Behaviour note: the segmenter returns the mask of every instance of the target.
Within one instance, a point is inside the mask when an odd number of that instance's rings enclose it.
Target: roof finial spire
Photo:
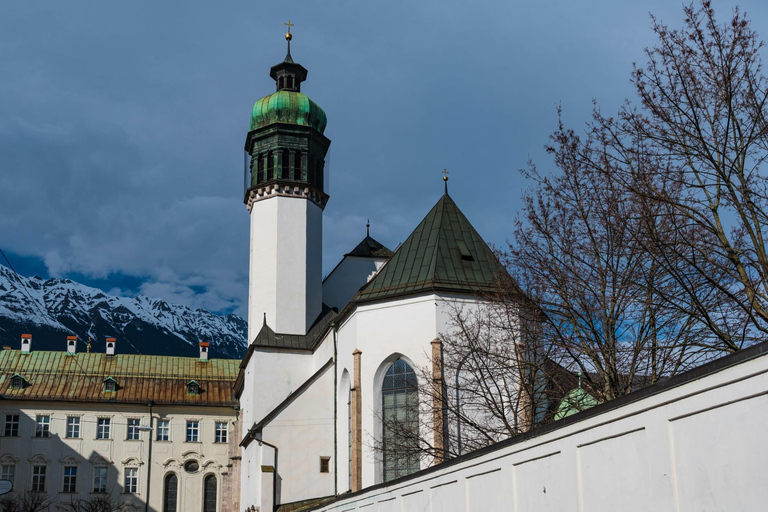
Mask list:
[[[288,26],[288,30],[286,34],[285,33],[285,38],[287,42],[287,55],[285,60],[288,62],[292,62],[292,59],[290,53],[290,43],[292,39],[291,28],[291,27],[295,25],[291,23],[290,18],[287,23],[284,23],[284,25]]]
[[[444,168],[443,172],[442,170],[444,184],[445,188],[445,193],[447,196],[448,192],[447,185],[448,180],[448,176],[449,172]]]
[[[367,236],[370,236],[370,221],[371,220],[367,219],[366,228]]]
[[[266,312],[264,312],[263,315],[263,326],[266,326],[267,325]]]

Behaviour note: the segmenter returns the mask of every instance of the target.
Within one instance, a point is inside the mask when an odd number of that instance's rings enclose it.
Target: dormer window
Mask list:
[[[21,389],[23,388],[25,384],[25,380],[22,376],[18,374],[14,374],[11,378],[11,389]]]
[[[115,379],[111,377],[107,377],[103,382],[104,382],[104,392],[110,393],[111,392],[115,392],[117,389],[117,383]]]
[[[200,387],[198,383],[194,380],[191,380],[186,384],[187,388],[187,393],[190,394],[195,395],[199,395],[200,393]]]

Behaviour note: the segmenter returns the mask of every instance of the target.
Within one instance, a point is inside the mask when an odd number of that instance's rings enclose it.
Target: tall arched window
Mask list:
[[[285,149],[282,153],[281,177],[284,181],[290,179],[290,166],[289,168],[290,160],[290,154],[289,150]]]
[[[267,155],[267,175],[266,180],[270,180],[274,179],[274,170],[275,156],[271,150]]]
[[[302,155],[301,151],[297,151],[294,157],[294,180],[302,180]]]
[[[204,493],[203,512],[216,512],[217,506],[217,481],[215,475],[207,475],[204,480]]]
[[[261,183],[265,181],[264,170],[264,157],[263,153],[258,155],[257,168],[257,183]]]
[[[382,386],[383,478],[385,482],[411,474],[419,470],[418,416],[419,412],[417,380],[415,371],[402,359],[398,359],[390,365],[385,374]]]
[[[168,474],[165,478],[164,486],[163,505],[163,512],[176,512],[177,508],[178,480],[175,474]]]

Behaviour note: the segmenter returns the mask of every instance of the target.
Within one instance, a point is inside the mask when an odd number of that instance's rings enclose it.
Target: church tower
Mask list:
[[[301,91],[301,85],[307,78],[307,69],[292,60],[290,49],[291,34],[289,25],[287,54],[284,61],[271,68],[270,75],[276,84],[276,92],[260,99],[254,105],[245,149],[250,155],[250,184],[244,200],[250,214],[250,246],[248,335],[250,344],[265,321],[276,333],[304,335],[322,312],[322,213],[328,199],[324,189],[324,160],[331,141],[323,135],[327,120],[324,111]]]

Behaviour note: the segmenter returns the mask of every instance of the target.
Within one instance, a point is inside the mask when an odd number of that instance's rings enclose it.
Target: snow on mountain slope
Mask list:
[[[245,352],[247,327],[245,320],[235,315],[219,316],[203,310],[194,310],[182,305],[168,303],[162,300],[141,296],[133,298],[110,296],[101,291],[67,279],[43,279],[39,277],[25,278],[0,264],[0,343],[18,348],[20,333],[33,334],[33,350],[65,350],[65,336],[75,334],[83,342],[77,350],[84,350],[89,336],[93,340],[92,351],[102,351],[105,337],[117,337],[118,352],[163,355],[177,355],[194,356],[198,354],[197,342],[206,341],[211,342],[211,356],[239,358]]]

